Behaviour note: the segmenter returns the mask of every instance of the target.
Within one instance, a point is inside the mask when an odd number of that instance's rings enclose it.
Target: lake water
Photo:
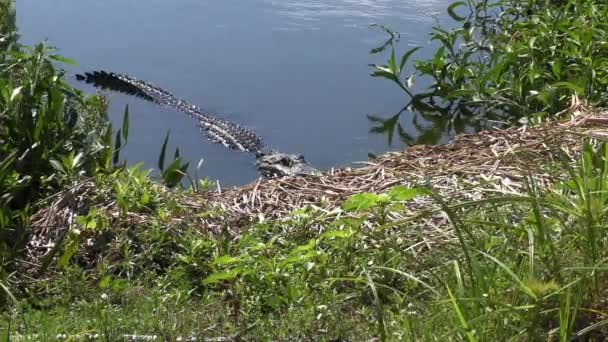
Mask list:
[[[405,145],[397,139],[389,146],[386,135],[371,133],[368,113],[389,118],[408,102],[403,93],[387,81],[371,78],[368,63],[385,63],[386,56],[369,55],[369,50],[381,44],[387,36],[369,26],[374,23],[385,24],[401,32],[400,49],[415,45],[427,46],[432,27],[446,18],[445,11],[451,0],[180,0],[171,1],[151,0],[20,0],[16,3],[21,42],[31,44],[47,39],[62,55],[76,60],[80,65],[71,71],[78,72],[102,69],[131,75],[162,87],[208,111],[252,129],[270,146],[285,152],[304,154],[311,165],[323,169],[352,165],[368,159],[368,154],[404,149]],[[130,138],[124,157],[130,162],[143,161],[149,169],[154,167],[166,132],[171,131],[170,148],[179,147],[181,154],[194,165],[204,157],[199,175],[219,180],[222,185],[244,184],[256,180],[255,160],[251,155],[229,150],[205,140],[193,120],[181,113],[119,94],[111,94],[111,116],[120,125],[125,104],[129,104],[131,111]],[[417,133],[405,118],[402,127],[411,134]],[[74,83],[80,88],[93,91],[85,85]]]

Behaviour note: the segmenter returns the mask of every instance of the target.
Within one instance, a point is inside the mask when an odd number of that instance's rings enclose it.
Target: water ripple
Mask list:
[[[315,28],[322,19],[331,18],[342,20],[345,25],[355,25],[359,23],[366,25],[376,20],[394,17],[416,22],[427,21],[432,21],[434,17],[441,14],[450,0],[430,0],[416,1],[394,0],[262,0],[270,6],[270,11],[288,18],[291,26]]]

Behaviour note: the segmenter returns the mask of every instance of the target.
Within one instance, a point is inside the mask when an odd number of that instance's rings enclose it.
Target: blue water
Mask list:
[[[268,145],[282,151],[303,154],[312,165],[322,169],[353,165],[368,158],[368,154],[402,149],[406,146],[397,140],[390,146],[385,135],[370,133],[371,124],[366,115],[390,116],[404,106],[408,99],[390,82],[370,78],[368,64],[385,62],[386,56],[369,55],[369,50],[381,44],[386,36],[368,25],[375,23],[385,24],[401,32],[400,48],[416,45],[427,46],[432,27],[442,20],[450,0],[215,0],[140,1],[136,0],[18,0],[16,6],[22,43],[31,44],[45,39],[63,55],[77,61],[79,66],[69,70],[75,72],[100,69],[129,74],[160,86],[201,107],[256,131]],[[244,184],[257,179],[253,156],[229,150],[206,141],[192,120],[181,113],[118,94],[110,94],[112,119],[120,125],[125,104],[129,104],[131,111],[130,138],[123,156],[131,163],[143,161],[147,168],[154,168],[166,132],[171,131],[170,148],[179,147],[181,154],[195,165],[203,157],[199,175],[219,180],[222,185]],[[404,129],[415,136],[416,130],[405,122]],[[95,91],[85,85],[74,83],[80,88]]]

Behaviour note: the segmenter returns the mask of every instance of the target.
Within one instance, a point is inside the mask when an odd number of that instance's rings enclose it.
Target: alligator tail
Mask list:
[[[83,75],[76,75],[77,80],[91,84],[98,88],[107,89],[135,96],[154,103],[167,106],[181,111],[192,117],[198,121],[198,126],[208,139],[229,148],[242,151],[256,153],[263,149],[263,142],[254,132],[229,121],[204,113],[196,106],[184,100],[177,97],[165,90],[144,81],[141,81],[129,76],[101,71],[96,71],[92,72],[88,72]]]
[[[159,101],[140,88],[128,82],[125,82],[117,75],[103,71],[97,71],[89,73],[88,72],[83,75],[77,74],[75,79],[91,84],[97,88],[106,89],[123,93],[141,98],[145,100],[160,104]]]

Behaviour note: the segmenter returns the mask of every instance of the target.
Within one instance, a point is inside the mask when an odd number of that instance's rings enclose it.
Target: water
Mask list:
[[[383,63],[386,56],[372,56],[367,52],[383,42],[386,36],[368,26],[373,23],[387,24],[401,32],[401,49],[411,45],[427,45],[431,28],[441,21],[451,0],[215,0],[108,0],[102,1],[84,0],[18,0],[16,6],[22,43],[31,44],[46,39],[64,55],[80,63],[73,72],[102,69],[131,75],[152,82],[205,109],[256,131],[268,145],[285,152],[304,154],[311,165],[325,170],[367,160],[368,154],[403,149],[405,144],[396,140],[389,146],[386,135],[370,133],[371,124],[366,115],[371,114],[387,117],[399,111],[407,100],[397,87],[388,82],[370,77],[368,63]],[[222,185],[245,184],[257,178],[252,155],[228,150],[204,139],[192,119],[181,113],[118,94],[111,94],[111,114],[116,125],[120,125],[125,104],[129,104],[131,111],[130,138],[124,156],[129,162],[142,161],[150,168],[155,167],[165,132],[171,131],[170,148],[179,147],[181,154],[194,165],[204,159],[199,175],[219,180]],[[414,136],[416,128],[405,123],[403,128]],[[86,85],[74,84],[92,92]]]

